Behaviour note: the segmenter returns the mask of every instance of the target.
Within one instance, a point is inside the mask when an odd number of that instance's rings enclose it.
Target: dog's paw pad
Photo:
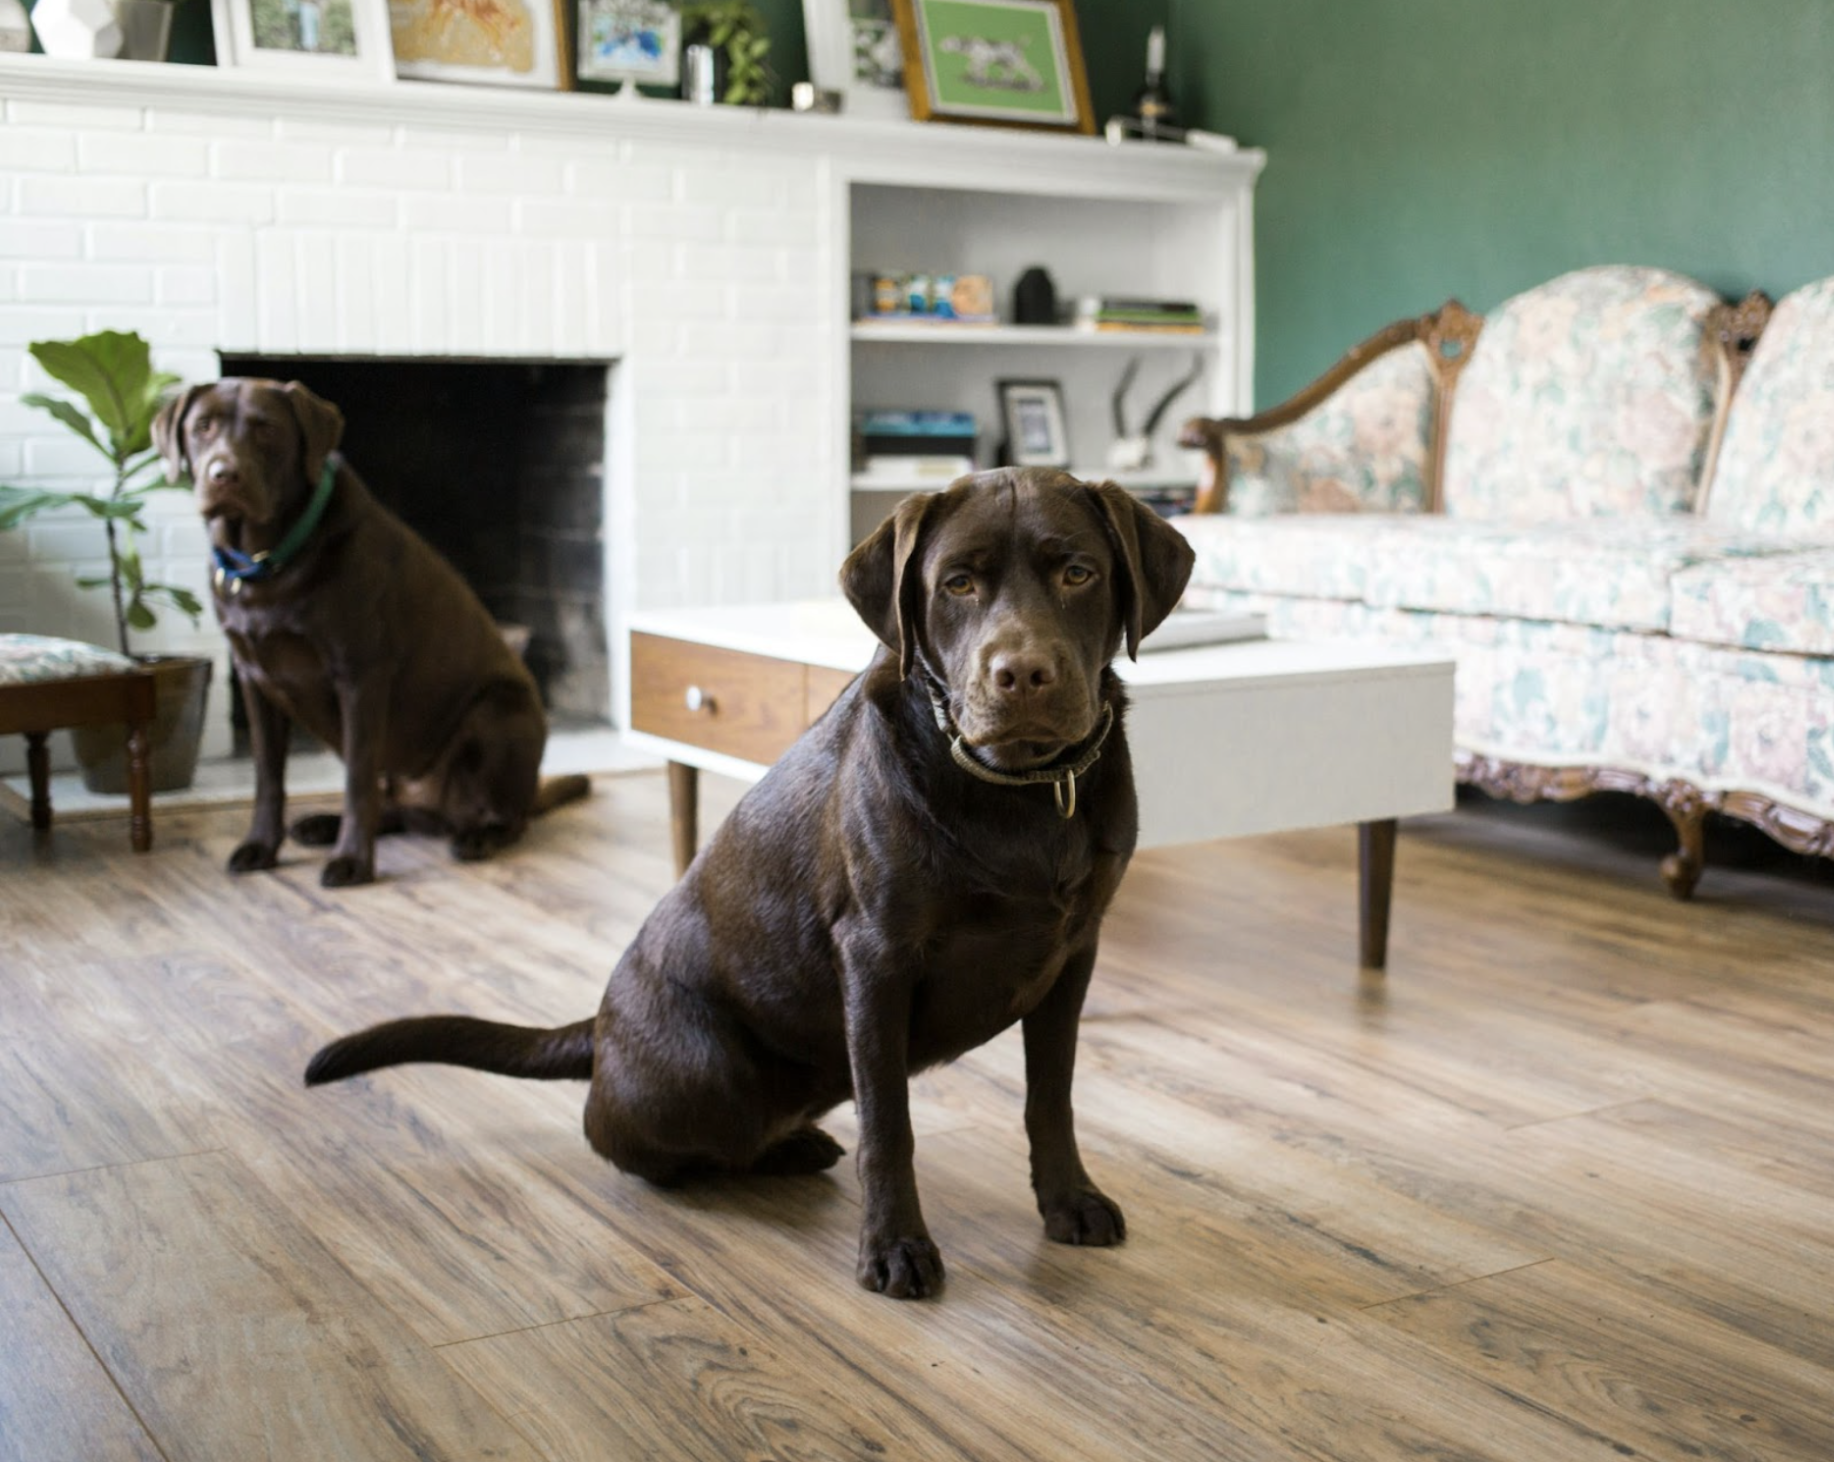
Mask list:
[[[370,883],[374,881],[373,861],[346,856],[332,859],[325,867],[321,876],[321,885],[328,888],[351,887]]]
[[[271,869],[278,865],[277,848],[265,843],[251,840],[243,843],[234,850],[227,863],[228,872],[239,873]]]
[[[341,818],[335,814],[325,813],[308,815],[297,819],[289,830],[290,837],[299,844],[313,847],[330,846],[336,842],[340,832]]]
[[[939,1250],[927,1236],[863,1243],[857,1277],[864,1288],[900,1299],[921,1298],[939,1293],[944,1281],[944,1266]]]
[[[1048,1237],[1055,1242],[1088,1246],[1111,1246],[1124,1241],[1126,1230],[1124,1217],[1118,1205],[1097,1190],[1090,1188],[1041,1205]]]
[[[769,1175],[791,1175],[810,1174],[830,1169],[845,1153],[845,1149],[830,1135],[816,1127],[809,1126],[794,1132],[775,1143],[764,1152],[753,1166],[754,1173]]]

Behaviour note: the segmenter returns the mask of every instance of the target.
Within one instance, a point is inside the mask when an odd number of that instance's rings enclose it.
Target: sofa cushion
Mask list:
[[[1677,573],[1673,581],[1669,632],[1676,637],[1703,643],[1759,650],[1778,650],[1801,654],[1834,656],[1834,546],[1768,556],[1760,559],[1704,563]]]
[[[1375,542],[1400,515],[1292,513],[1264,518],[1206,514],[1182,516],[1168,520],[1188,538],[1197,556],[1190,582],[1202,588],[1355,601],[1362,597]],[[1407,514],[1407,522],[1423,521]]]
[[[1777,306],[1759,341],[1729,410],[1726,427],[1705,512],[1715,522],[1741,529],[1789,534],[1834,530],[1834,277],[1796,290]]]
[[[1706,315],[1720,302],[1713,292],[1684,276],[1648,267],[1610,266],[1573,272],[1505,302],[1489,316],[1455,391],[1441,498],[1447,515],[1516,522],[1685,513],[1694,503],[1716,409],[1718,372],[1703,344]]]
[[[1229,487],[1226,508],[1229,513],[1258,515],[1281,512],[1421,511],[1426,507],[1435,385],[1424,347],[1414,343],[1390,351],[1364,368],[1297,421],[1257,434],[1225,438]]]
[[[1775,552],[1786,546],[1773,539],[1729,533],[1691,518],[1594,519],[1524,526],[1426,517],[1389,522],[1363,571],[1364,599],[1373,605],[1659,632],[1669,625],[1672,574],[1701,561]]]

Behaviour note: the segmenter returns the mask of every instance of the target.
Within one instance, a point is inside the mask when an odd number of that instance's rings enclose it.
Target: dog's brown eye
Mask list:
[[[208,415],[201,415],[192,422],[193,430],[200,434],[207,434],[215,429],[217,419]]]
[[[1076,587],[1087,583],[1092,580],[1094,576],[1093,571],[1081,565],[1071,564],[1066,567],[1063,572],[1063,581],[1067,586]]]
[[[958,596],[966,595],[973,592],[974,584],[973,577],[966,573],[957,573],[944,580],[943,587],[948,593]]]

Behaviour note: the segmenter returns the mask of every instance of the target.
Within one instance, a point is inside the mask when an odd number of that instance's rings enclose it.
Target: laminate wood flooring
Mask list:
[[[857,1459],[1604,1462],[1623,1457],[1828,1462],[1834,1453],[1834,889],[1827,867],[1752,855],[1710,867],[1694,905],[1673,904],[1654,873],[1661,842],[1597,816],[1480,806],[1402,826],[1389,976],[1356,972],[1354,835],[1347,828],[1155,852],[1138,858],[1110,918],[1080,1047],[1077,1101],[1085,1158],[1130,1219],[1123,1248],[1079,1251],[1046,1242],[1027,1187],[1018,1031],[915,1083],[919,1183],[950,1276],[941,1300],[899,1305],[854,1286],[858,1189],[849,1161],[827,1175],[657,1191],[600,1163],[579,1134],[582,1089],[419,1066],[308,1093],[303,1063],[326,1038],[391,1015],[452,1010],[528,1023],[566,1023],[592,1012],[610,966],[670,877],[663,777],[607,778],[497,863],[456,865],[435,841],[387,840],[374,888],[321,891],[319,855],[291,848],[280,871],[232,880],[222,869],[245,814],[214,810],[159,818],[153,855],[131,856],[115,822],[69,823],[45,839],[0,821],[0,1459],[69,1459]],[[707,778],[707,826],[737,793]],[[851,1148],[857,1132],[846,1108],[828,1125]]]

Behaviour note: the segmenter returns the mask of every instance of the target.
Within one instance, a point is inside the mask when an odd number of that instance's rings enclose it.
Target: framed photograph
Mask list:
[[[859,117],[905,120],[912,114],[905,89],[903,53],[892,0],[802,0],[812,82],[819,88],[840,92],[844,96],[843,113]]]
[[[1056,380],[999,380],[997,385],[1010,465],[1067,467],[1071,461],[1061,386]]]
[[[212,23],[218,65],[284,71],[325,81],[370,83],[394,80],[386,0],[212,0]]]
[[[679,11],[665,0],[578,0],[576,75],[582,80],[626,82],[672,89],[680,85],[681,17]]]
[[[569,0],[387,0],[396,74],[408,78],[543,89],[571,89],[573,73],[569,48]]]
[[[1094,134],[1095,125],[1072,0],[893,0],[903,51],[905,78],[912,114],[920,120],[940,120],[1029,127]]]

